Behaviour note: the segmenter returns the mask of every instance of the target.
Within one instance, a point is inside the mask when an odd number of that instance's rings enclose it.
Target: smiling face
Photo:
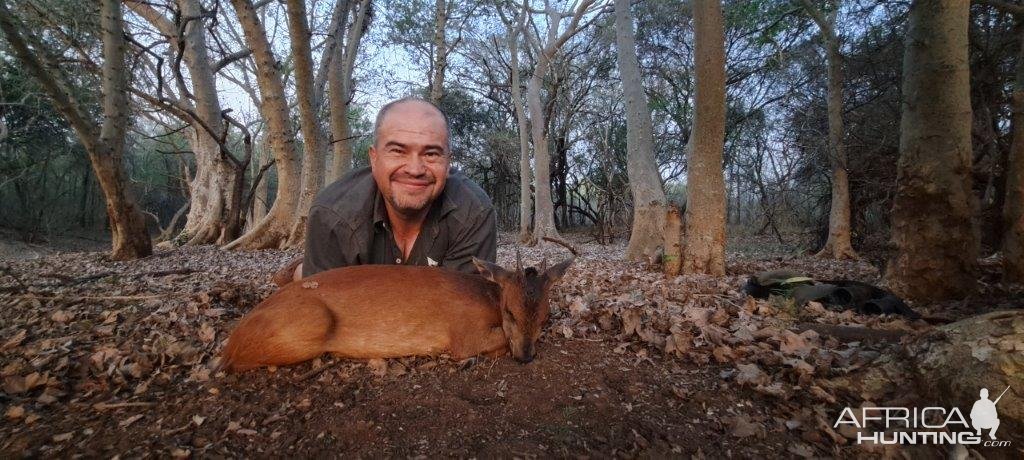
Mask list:
[[[450,164],[450,156],[448,150],[448,136],[445,118],[435,107],[426,102],[411,100],[397,103],[389,108],[378,123],[374,145],[368,150],[373,177],[389,208],[400,215],[408,217],[420,216],[428,210],[430,205],[443,191]]]

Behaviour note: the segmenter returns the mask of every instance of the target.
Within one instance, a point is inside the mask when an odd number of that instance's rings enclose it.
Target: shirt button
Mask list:
[[[403,263],[401,262],[403,261],[399,258],[396,258],[395,262],[399,264]]]

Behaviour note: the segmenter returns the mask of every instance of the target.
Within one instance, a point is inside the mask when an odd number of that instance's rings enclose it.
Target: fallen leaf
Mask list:
[[[0,351],[5,351],[12,348],[19,346],[23,342],[27,335],[26,329],[22,329],[9,339],[0,347]]]
[[[787,450],[788,452],[803,458],[810,458],[814,456],[814,450],[809,446],[805,444],[792,444]]]
[[[770,381],[769,376],[762,371],[756,364],[738,364],[737,366],[738,372],[735,378],[737,383],[741,385],[749,385],[753,386],[760,385],[767,385]]]
[[[622,320],[623,330],[620,337],[624,338],[628,337],[635,333],[639,334],[642,320],[642,313],[637,309],[630,309],[623,311],[620,315]]]
[[[145,415],[143,414],[138,414],[133,416],[132,416],[120,422],[119,423],[119,427],[124,428],[128,427],[129,426],[140,419]]]
[[[816,347],[815,343],[818,337],[817,333],[811,330],[807,330],[800,334],[797,334],[789,330],[783,330],[780,339],[780,351],[784,354],[805,357]]]
[[[63,442],[69,440],[73,437],[74,432],[73,431],[71,432],[64,433],[62,434],[54,435],[51,439],[55,442]]]
[[[382,359],[370,359],[367,363],[373,375],[379,377],[383,377],[387,375],[387,371],[388,367],[386,361]]]
[[[576,297],[568,306],[568,310],[570,314],[573,318],[578,318],[580,317],[589,310],[588,306],[584,303],[582,297]]]
[[[22,418],[25,414],[25,410],[23,406],[19,405],[13,405],[9,406],[5,413],[5,417],[12,420],[16,420]]]
[[[201,342],[206,343],[210,343],[214,341],[216,337],[216,330],[208,323],[203,322],[200,326],[198,336]]]
[[[743,438],[758,435],[761,431],[761,425],[750,421],[747,416],[736,416],[731,419],[731,427],[732,425],[731,433],[734,437]]]
[[[57,310],[50,315],[50,320],[59,323],[64,323],[70,320],[72,316],[68,312],[61,310]]]
[[[25,385],[25,378],[19,375],[15,375],[13,376],[9,376],[4,378],[3,388],[6,393],[11,394],[19,394],[25,392],[27,389]]]

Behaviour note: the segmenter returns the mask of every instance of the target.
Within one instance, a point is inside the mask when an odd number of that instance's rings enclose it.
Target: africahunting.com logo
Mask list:
[[[982,388],[979,393],[979,398],[973,405],[969,414],[970,424],[958,408],[932,407],[919,408],[895,407],[861,407],[857,409],[846,407],[840,414],[832,428],[850,427],[857,431],[857,443],[892,444],[910,445],[923,444],[951,444],[997,446],[1009,446],[1011,442],[997,440],[996,433],[1000,424],[996,406],[1009,388],[1008,386],[995,400],[990,400],[988,388]],[[876,427],[884,427],[883,431],[870,431]]]

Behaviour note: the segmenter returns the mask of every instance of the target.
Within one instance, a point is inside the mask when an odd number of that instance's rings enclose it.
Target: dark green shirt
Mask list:
[[[440,196],[433,202],[408,258],[404,260],[390,228],[383,200],[368,167],[353,171],[320,192],[312,205],[308,219],[303,267],[303,277],[338,267],[367,264],[396,264],[440,266],[468,273],[477,273],[470,259],[474,257],[493,262],[496,258],[496,216],[490,199],[480,187],[456,169],[450,170],[445,187]]]

